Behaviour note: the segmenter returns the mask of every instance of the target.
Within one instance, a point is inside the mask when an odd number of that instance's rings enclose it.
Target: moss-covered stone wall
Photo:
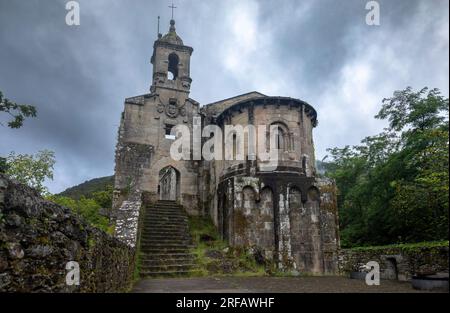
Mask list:
[[[33,189],[10,180],[0,174],[0,292],[117,292],[126,291],[130,288],[134,266],[135,250],[107,234],[89,225],[69,209],[45,200]],[[80,273],[80,284],[71,286],[66,285],[66,276],[70,270],[66,270],[66,264],[71,261],[79,263]]]
[[[356,272],[360,271],[361,266],[371,261],[377,261],[380,265],[380,273],[382,279],[397,279],[403,281],[409,280],[415,275],[431,275],[440,272],[448,272],[449,266],[449,242],[429,242],[427,243],[405,244],[375,247],[365,247],[350,249],[344,249],[340,251],[339,263],[340,271],[344,276],[351,272]]]

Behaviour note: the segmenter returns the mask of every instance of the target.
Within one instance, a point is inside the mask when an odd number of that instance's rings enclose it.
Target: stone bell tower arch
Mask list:
[[[192,81],[190,74],[190,60],[194,48],[184,45],[183,41],[176,32],[175,22],[172,18],[170,22],[169,32],[155,41],[153,53],[151,60],[153,67],[153,79],[150,91],[157,94],[166,99],[176,99],[182,103],[188,98]]]

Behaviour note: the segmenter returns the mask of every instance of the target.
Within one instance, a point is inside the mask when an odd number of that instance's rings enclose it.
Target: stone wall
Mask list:
[[[266,259],[275,261],[280,270],[305,273],[324,274],[338,274],[338,253],[339,247],[338,222],[334,182],[329,180],[309,178],[297,174],[279,173],[274,172],[266,175],[259,174],[255,177],[245,176],[237,176],[227,179],[219,186],[217,222],[219,232],[222,236],[233,247],[248,247],[255,248],[263,253]]]
[[[419,245],[404,245],[388,247],[380,247],[349,249],[343,249],[340,251],[339,264],[341,274],[347,275],[351,272],[356,272],[360,271],[360,267],[370,261],[377,261],[380,265],[380,273],[381,279],[387,279],[404,281],[408,281],[415,275],[425,275],[434,274],[440,272],[448,272],[449,266],[449,248],[448,244],[427,244]]]
[[[116,149],[115,184],[113,199],[113,209],[111,219],[115,225],[115,237],[127,244],[131,247],[135,247],[137,242],[138,228],[141,205],[142,205],[140,189],[144,170],[149,167],[154,151],[153,146],[123,141],[123,125],[120,126],[119,133],[119,140]]]
[[[130,287],[134,265],[134,258],[135,250],[122,243],[109,235],[89,225],[69,209],[45,200],[33,189],[8,179],[0,174],[0,292],[116,292],[125,291]],[[66,286],[66,264],[71,261],[79,262],[80,269],[80,286]]]

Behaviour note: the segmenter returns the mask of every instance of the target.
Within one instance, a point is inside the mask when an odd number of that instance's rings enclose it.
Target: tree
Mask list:
[[[111,209],[112,207],[113,187],[113,186],[108,185],[105,190],[92,193],[92,198],[103,208],[107,208]]]
[[[340,219],[342,246],[348,246],[374,244],[386,244],[398,242],[411,242],[427,240],[448,240],[449,190],[449,178],[448,174],[449,162],[448,148],[449,144],[449,129],[448,116],[449,100],[444,98],[437,89],[429,90],[425,88],[417,92],[408,87],[404,91],[395,91],[392,98],[384,99],[381,109],[376,118],[389,120],[389,127],[379,135],[365,138],[359,146],[329,149],[332,161],[326,164],[326,173],[335,179],[339,190],[338,203],[340,210]]]
[[[8,167],[7,166],[7,159],[2,157],[0,157],[0,174],[2,174],[6,173]]]
[[[7,113],[13,119],[9,121],[7,125],[11,128],[21,128],[26,117],[37,117],[37,111],[35,107],[30,105],[20,104],[15,103],[4,97],[2,92],[0,90],[0,112]],[[3,125],[0,121],[0,125],[4,126]]]
[[[48,190],[44,185],[45,179],[53,179],[53,169],[55,162],[54,152],[47,150],[41,150],[36,155],[20,154],[16,154],[12,151],[7,158],[7,165],[6,174],[12,178],[37,190],[43,194],[47,194]]]
[[[81,216],[89,223],[94,226],[102,230],[111,234],[113,233],[113,228],[109,224],[109,220],[107,217],[100,215],[101,205],[93,199],[86,198],[83,196],[79,199],[74,199],[67,197],[55,195],[47,195],[47,200],[51,201],[60,205],[70,208],[72,211]]]

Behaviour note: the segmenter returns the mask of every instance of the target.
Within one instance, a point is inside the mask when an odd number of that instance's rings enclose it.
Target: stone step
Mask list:
[[[149,261],[150,260],[155,260],[168,259],[172,260],[179,259],[192,259],[196,257],[193,253],[189,252],[179,253],[173,253],[169,252],[161,253],[154,253],[148,254],[150,253],[145,253],[141,251],[140,255],[140,259]]]
[[[145,212],[144,215],[172,215],[182,216],[186,216],[186,213],[180,210],[149,210]]]
[[[144,246],[155,245],[160,246],[164,246],[169,245],[167,246],[178,245],[190,245],[192,241],[189,239],[166,239],[162,240],[152,239],[141,239],[141,245]]]
[[[160,239],[152,237],[145,237],[141,238],[141,244],[150,243],[177,243],[190,244],[192,243],[192,239],[190,238],[168,238]]]
[[[141,234],[141,239],[146,240],[158,238],[167,239],[180,239],[180,238],[184,239],[188,239],[192,238],[188,236],[184,233],[186,232],[177,231],[179,232],[166,232],[162,233],[150,232],[145,232]]]
[[[144,222],[144,227],[148,226],[148,228],[156,227],[161,226],[159,227],[165,226],[163,227],[171,226],[176,228],[177,227],[184,227],[186,230],[188,226],[188,223],[186,222],[168,221],[147,221],[149,222]]]
[[[145,209],[145,213],[150,212],[185,212],[183,208],[181,207],[162,206],[156,206],[154,207],[153,207]]]
[[[148,227],[148,229],[144,229],[141,234],[152,234],[156,233],[165,234],[175,233],[180,234],[187,234],[188,232],[188,228],[186,227],[181,226],[181,228],[178,224],[176,227],[172,226],[168,226],[154,225]]]
[[[141,267],[154,266],[176,265],[190,264],[194,264],[195,259],[191,257],[192,258],[166,259],[168,258],[158,259],[142,260],[140,261]]]
[[[158,207],[169,207],[178,208],[182,208],[182,205],[175,203],[154,203],[156,204],[148,205],[147,208]]]
[[[145,221],[171,221],[182,222],[186,222],[187,224],[188,218],[186,217],[166,216],[144,216],[143,219]]]
[[[182,205],[176,205],[178,204],[173,205],[165,204],[157,204],[149,206],[148,207],[147,205],[146,210],[159,209],[174,209],[182,211],[184,211],[184,209]]]
[[[143,228],[140,235],[140,248],[141,276],[161,277],[176,276],[181,276],[191,273],[195,267],[195,256],[190,253],[192,246],[192,240],[189,231],[188,217],[182,206],[173,201],[159,201],[155,204],[147,207],[143,217]]]
[[[164,214],[148,214],[143,216],[143,219],[172,219],[185,220],[187,221],[188,219],[186,215],[184,214],[180,215],[168,214],[164,215]]]
[[[175,271],[155,272],[141,271],[141,277],[149,277],[156,278],[160,277],[164,278],[169,277],[177,277],[190,276],[194,276],[201,272],[197,269],[192,269],[190,270],[179,271]]]
[[[152,227],[148,229],[143,230],[141,234],[144,235],[159,235],[164,236],[169,234],[180,235],[188,235],[187,232],[187,228],[179,227],[163,227],[159,226],[157,227]]]
[[[144,222],[143,225],[144,226],[144,230],[148,229],[157,228],[164,228],[169,230],[172,228],[178,228],[182,229],[187,232],[188,230],[188,223],[181,223],[166,221],[168,222]]]
[[[160,234],[154,233],[150,233],[146,232],[141,234],[141,240],[163,240],[167,239],[178,240],[176,239],[183,240],[192,240],[192,237],[187,235],[184,233],[167,233],[165,232]]]
[[[161,201],[154,203],[150,205],[148,205],[149,207],[156,206],[178,206],[182,207],[181,206],[179,203],[175,202],[164,201]]]
[[[181,243],[165,243],[151,242],[147,242],[145,243],[141,243],[141,247],[144,249],[189,249],[193,247],[191,244]]]
[[[165,217],[161,216],[155,216],[147,217],[148,216],[144,217],[144,222],[168,222],[183,223],[187,223],[188,219],[185,217],[177,217],[169,216]]]
[[[158,214],[171,213],[175,213],[173,214],[181,213],[185,214],[185,212],[183,209],[179,208],[153,208],[149,209],[146,209],[145,213],[143,214],[154,213]]]
[[[187,228],[188,224],[187,221],[168,220],[144,220],[144,225],[149,225],[147,226],[156,225],[165,225],[182,226],[186,226]]]
[[[183,206],[177,203],[173,203],[173,202],[171,203],[167,202],[168,203],[162,202],[158,202],[156,203],[147,205],[147,208],[163,206],[164,207],[170,206],[171,207],[177,207],[181,208]]]
[[[144,214],[144,217],[172,217],[183,218],[187,218],[186,214],[185,213],[177,212],[149,212]]]
[[[168,248],[150,248],[146,247],[148,248],[141,248],[141,252],[145,253],[146,254],[166,254],[164,253],[170,254],[181,253],[185,254],[190,252],[190,249],[188,248],[172,248],[174,247]]]
[[[151,242],[141,242],[141,246],[143,247],[156,248],[184,248],[188,249],[192,247],[192,245],[183,243],[169,243]]]
[[[153,266],[145,266],[141,265],[141,272],[146,273],[153,272],[151,273],[158,272],[174,272],[187,271],[191,270],[196,269],[196,264],[179,264],[177,265],[171,265],[161,266],[157,265]]]
[[[166,223],[183,224],[188,225],[188,221],[187,219],[173,218],[157,218],[151,217],[153,218],[144,217],[143,221],[145,222],[143,223]]]
[[[144,224],[144,228],[147,228],[143,231],[149,231],[154,230],[156,231],[169,233],[178,231],[181,232],[187,233],[188,231],[188,227],[187,225],[167,224],[166,225],[162,224],[152,224],[148,225]]]
[[[141,252],[140,256],[142,260],[149,260],[166,258],[169,259],[176,259],[181,258],[179,259],[188,258],[194,258],[196,257],[192,254],[188,252],[186,253],[150,253],[152,254],[145,253],[141,251]]]
[[[183,223],[187,224],[188,223],[188,219],[187,218],[169,217],[163,217],[160,216],[156,217],[144,217],[143,220],[145,222],[168,222]]]
[[[174,230],[178,230],[186,232],[188,231],[188,226],[186,225],[166,224],[151,224],[149,225],[144,225],[145,228],[147,228],[143,230],[152,230],[165,231],[170,232]]]

